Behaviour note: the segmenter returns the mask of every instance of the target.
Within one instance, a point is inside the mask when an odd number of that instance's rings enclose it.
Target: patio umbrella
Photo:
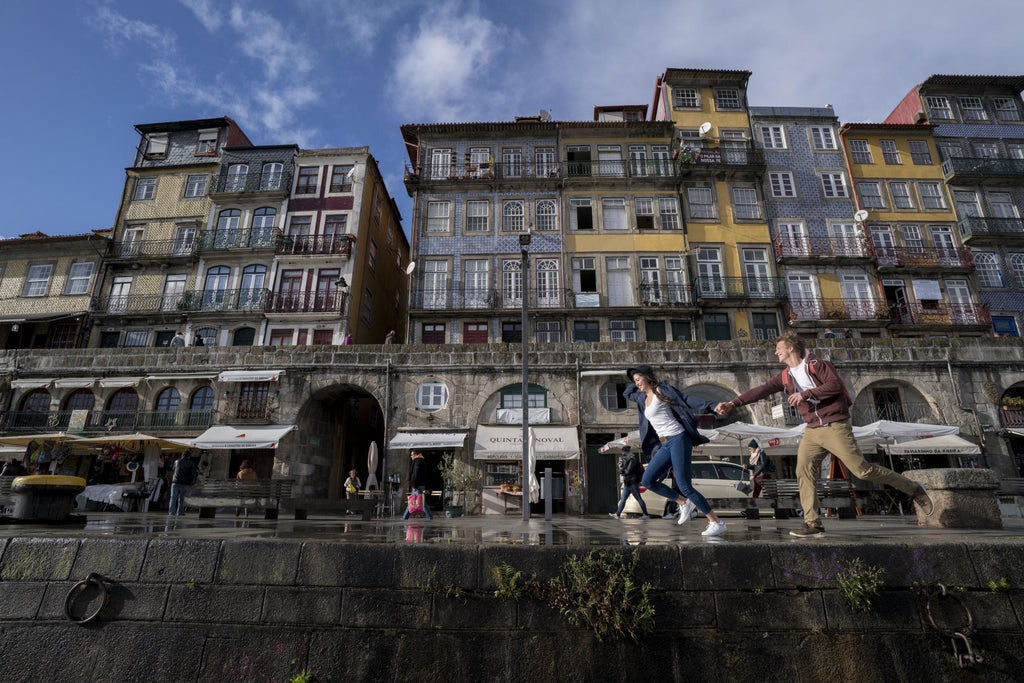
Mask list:
[[[158,446],[163,450],[186,450],[192,447],[189,441],[148,435],[136,432],[131,434],[115,435],[107,435],[90,438],[79,438],[75,440],[75,445],[93,445],[106,444],[115,445],[134,450],[143,450],[146,445],[152,444]]]
[[[376,476],[376,472],[378,464],[378,448],[376,442],[374,441],[370,443],[367,459],[368,475],[366,485],[367,489],[380,487]]]
[[[23,435],[0,437],[0,444],[19,446],[27,446],[33,441],[38,443],[48,441],[54,441],[58,442],[69,441],[80,441],[81,438],[65,432]]]

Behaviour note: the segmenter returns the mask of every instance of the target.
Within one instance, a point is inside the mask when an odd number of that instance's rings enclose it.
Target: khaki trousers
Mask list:
[[[820,502],[817,495],[816,486],[824,456],[828,453],[839,459],[852,475],[863,480],[889,485],[908,495],[913,495],[918,489],[917,483],[885,467],[867,462],[858,450],[849,420],[844,420],[819,427],[806,429],[798,448],[796,474],[805,523],[818,526]]]

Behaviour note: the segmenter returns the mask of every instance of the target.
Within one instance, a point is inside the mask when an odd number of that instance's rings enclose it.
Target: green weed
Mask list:
[[[883,585],[881,576],[885,571],[879,567],[865,567],[860,558],[856,558],[846,564],[845,569],[837,574],[836,578],[841,595],[851,610],[867,612],[871,609],[873,599],[878,596],[878,588]]]

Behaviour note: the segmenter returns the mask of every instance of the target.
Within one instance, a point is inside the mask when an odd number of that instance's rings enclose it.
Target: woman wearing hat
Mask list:
[[[651,460],[641,480],[643,487],[680,504],[679,525],[688,521],[695,508],[706,515],[709,521],[708,526],[701,534],[706,537],[718,536],[726,530],[726,526],[712,510],[705,497],[692,486],[691,458],[693,446],[708,442],[707,438],[700,434],[692,411],[711,414],[717,404],[697,397],[685,395],[666,382],[658,382],[650,365],[638,365],[627,370],[626,374],[632,384],[624,390],[624,398],[637,404],[642,452]],[[679,493],[660,482],[670,466],[673,470]]]
[[[751,490],[751,498],[758,498],[762,489],[762,482],[764,478],[770,478],[771,464],[766,452],[759,445],[757,441],[752,439],[748,444],[749,454],[749,458],[748,463],[743,465],[743,469],[749,471]]]

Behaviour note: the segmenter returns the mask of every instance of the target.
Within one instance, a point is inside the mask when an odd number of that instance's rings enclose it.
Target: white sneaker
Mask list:
[[[707,537],[714,537],[720,535],[726,531],[726,524],[720,521],[718,522],[709,521],[707,528],[701,533],[702,536]]]
[[[620,517],[618,514],[614,513],[608,513],[610,517],[614,518],[615,519],[620,519]]]
[[[696,505],[689,500],[681,507],[678,519],[677,524],[681,525],[690,520],[696,512]]]

